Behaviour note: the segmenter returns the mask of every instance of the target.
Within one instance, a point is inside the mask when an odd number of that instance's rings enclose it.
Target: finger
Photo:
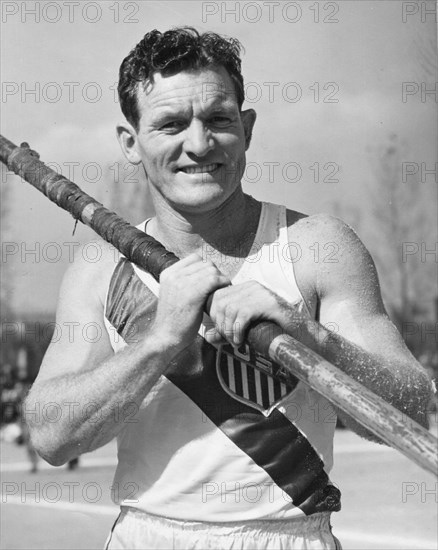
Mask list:
[[[227,343],[227,341],[220,333],[216,328],[212,328],[205,331],[204,337],[207,342],[213,345],[221,345]]]
[[[190,261],[188,265],[181,265],[174,269],[174,266],[163,272],[160,278],[161,286],[172,287],[181,291],[201,295],[205,297],[217,289],[226,286],[230,284],[230,280],[215,267],[213,263],[206,264],[201,261]]]
[[[211,261],[207,261],[200,259],[192,258],[187,264],[183,264],[171,274],[175,277],[195,277],[199,280],[207,279],[209,281],[213,282],[214,288],[221,288],[230,285],[231,283],[230,279],[219,270]]]
[[[213,266],[212,262],[207,260],[203,260],[202,257],[195,253],[193,253],[180,260],[163,271],[161,275],[169,276],[181,273],[189,273],[198,271],[202,267]]]
[[[210,316],[215,323],[222,336],[234,346],[239,345],[243,342],[245,331],[251,319],[244,300],[242,300],[242,291],[236,292],[235,287],[227,287],[216,291],[211,302]],[[259,317],[258,312],[253,317]]]
[[[235,315],[231,326],[227,330],[232,332],[232,345],[239,347],[243,343],[245,334],[251,320],[244,312],[240,311]]]

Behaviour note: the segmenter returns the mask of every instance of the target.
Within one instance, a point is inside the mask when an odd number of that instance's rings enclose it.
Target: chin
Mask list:
[[[178,211],[182,212],[191,213],[193,214],[207,212],[217,208],[223,204],[228,199],[232,192],[227,193],[226,194],[222,188],[213,192],[200,192],[199,190],[195,190],[190,193],[187,193],[185,197],[181,197],[180,200],[174,201],[171,202],[172,207]]]

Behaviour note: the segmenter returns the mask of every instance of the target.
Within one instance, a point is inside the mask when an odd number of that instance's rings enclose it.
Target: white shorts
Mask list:
[[[146,514],[135,509],[123,507],[106,542],[105,550],[138,549],[174,549],[182,550],[195,549],[238,550],[341,550],[341,545],[331,533],[330,512],[319,513],[306,517],[301,517],[290,520],[261,520],[245,522],[225,522],[221,523],[182,521]]]

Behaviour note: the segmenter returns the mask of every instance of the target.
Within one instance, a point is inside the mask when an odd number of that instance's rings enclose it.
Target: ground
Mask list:
[[[70,471],[65,467],[53,468],[41,461],[38,474],[31,474],[25,450],[22,446],[2,442],[2,464],[1,468],[2,502],[0,548],[33,550],[40,549],[96,549],[103,548],[106,537],[118,513],[117,507],[110,502],[110,491],[115,462],[115,447],[114,443],[81,458],[80,468]],[[438,500],[436,479],[396,451],[361,439],[349,431],[337,430],[335,438],[335,466],[330,478],[341,488],[343,499],[342,511],[332,515],[334,534],[341,540],[344,550],[437,549],[437,523]],[[437,434],[436,417],[431,428]]]

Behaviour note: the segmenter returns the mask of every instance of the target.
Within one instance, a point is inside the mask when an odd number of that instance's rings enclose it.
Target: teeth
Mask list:
[[[214,171],[219,165],[217,164],[208,164],[210,165],[206,165],[197,167],[187,167],[182,169],[182,171],[188,174],[209,173]]]

